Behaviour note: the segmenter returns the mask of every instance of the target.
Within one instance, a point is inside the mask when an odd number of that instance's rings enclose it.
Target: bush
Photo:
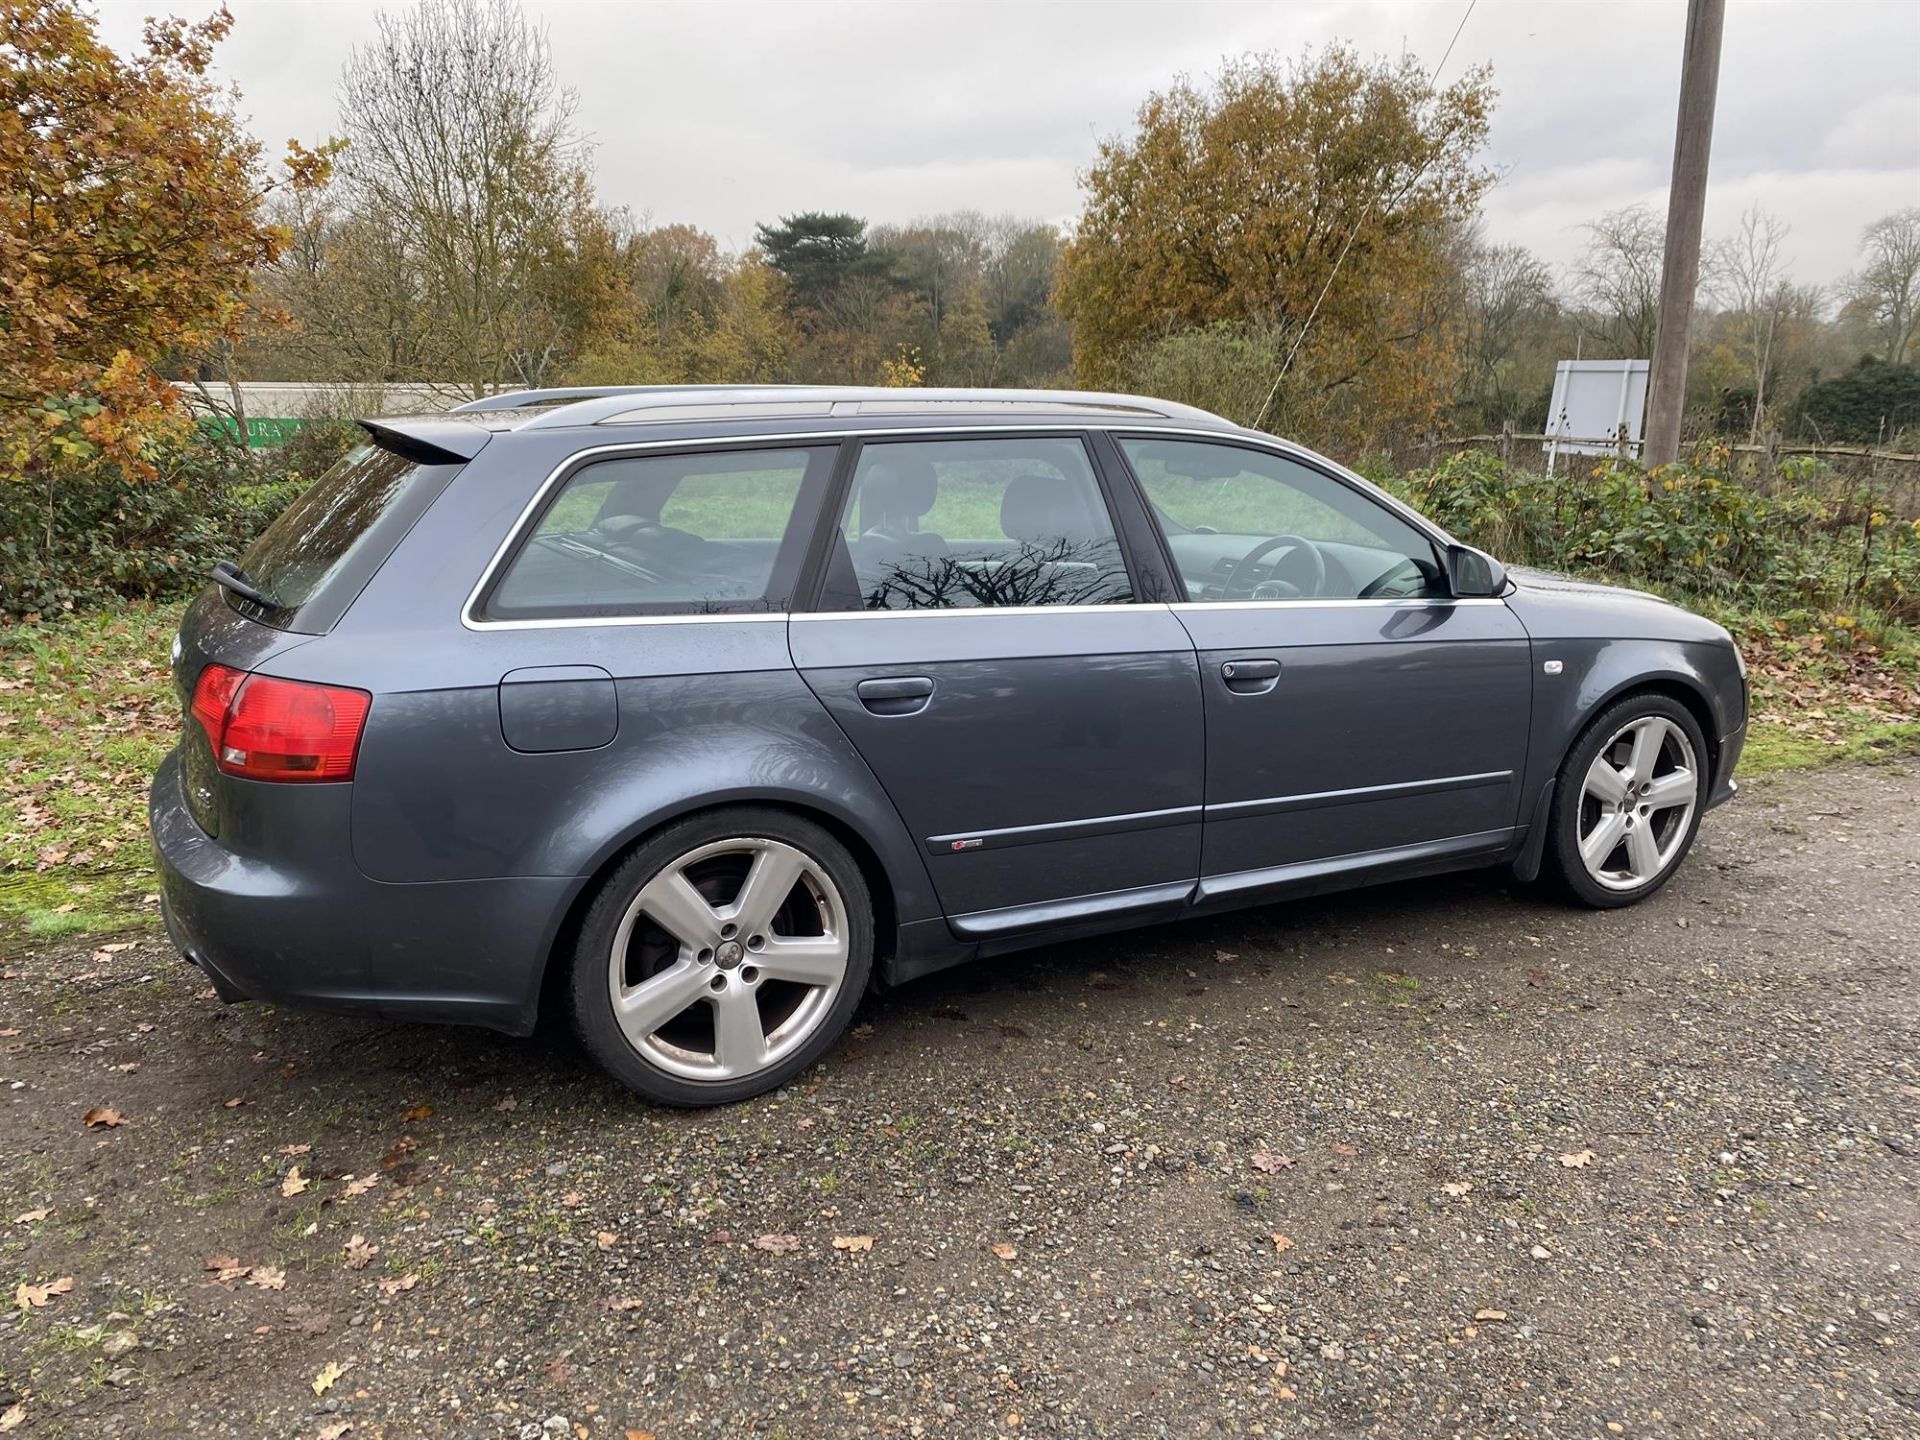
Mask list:
[[[1904,430],[1920,427],[1920,367],[1893,363],[1868,354],[1844,374],[1806,386],[1795,408],[1791,425],[1799,435],[1819,441],[1885,445]]]
[[[147,480],[130,479],[117,465],[102,461],[57,466],[49,479],[0,476],[0,620],[106,606],[126,599],[153,599],[195,591],[216,559],[237,557],[307,482],[307,473],[275,462],[259,463],[233,444],[203,432],[169,446],[155,458],[159,477]]]
[[[1687,599],[1705,599],[1776,614],[1795,609],[1853,611],[1868,607],[1901,624],[1920,622],[1920,526],[1888,515],[1865,489],[1825,496],[1804,485],[1780,495],[1758,494],[1712,462],[1669,466],[1650,474],[1628,464],[1609,460],[1583,473],[1551,476],[1507,468],[1492,454],[1470,450],[1388,486],[1447,529],[1509,562],[1586,574]]]

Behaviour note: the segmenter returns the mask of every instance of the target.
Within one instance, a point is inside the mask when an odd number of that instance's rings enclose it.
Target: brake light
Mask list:
[[[259,780],[285,782],[347,781],[352,778],[358,746],[372,697],[365,691],[245,673],[219,664],[208,664],[198,677],[189,711],[206,733],[218,768],[224,773]]]

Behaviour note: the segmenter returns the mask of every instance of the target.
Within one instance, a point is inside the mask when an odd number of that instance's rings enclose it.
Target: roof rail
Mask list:
[[[571,401],[530,419],[518,428],[557,428],[604,424],[667,424],[720,419],[820,419],[865,416],[949,415],[969,411],[985,414],[1079,414],[1189,421],[1211,428],[1236,428],[1226,418],[1183,404],[1121,394],[1051,390],[771,385],[611,387],[602,390],[529,392]],[[555,404],[530,399],[525,404]]]
[[[587,386],[538,388],[506,392],[466,402],[447,412],[453,414],[505,411],[621,396],[682,395],[732,390],[759,390],[767,387],[712,384],[678,384],[674,385]],[[796,385],[782,388],[809,390],[822,387]]]

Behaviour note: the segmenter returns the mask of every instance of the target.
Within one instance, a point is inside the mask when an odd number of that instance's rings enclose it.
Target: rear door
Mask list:
[[[1191,641],[1167,605],[1142,603],[1084,436],[1074,433],[869,440],[860,450],[826,548],[823,591],[810,613],[795,614],[788,636],[802,676],[877,773],[926,856],[933,882],[954,930],[981,939],[1115,913],[1174,913],[1191,893],[1199,868],[1203,743],[1200,686]]]
[[[1425,533],[1376,497],[1327,471],[1256,446],[1161,436],[1117,437],[1188,596],[1173,607],[1196,645],[1205,701],[1207,762],[1202,899],[1281,887],[1331,872],[1418,863],[1501,849],[1515,824],[1527,746],[1531,691],[1530,648],[1523,627],[1500,600],[1452,599],[1436,549]]]

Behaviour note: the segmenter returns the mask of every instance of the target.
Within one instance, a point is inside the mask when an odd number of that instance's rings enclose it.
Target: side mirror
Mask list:
[[[1455,598],[1493,598],[1502,594],[1506,585],[1506,574],[1503,566],[1490,555],[1466,545],[1453,544],[1447,547],[1446,567],[1450,590]]]

